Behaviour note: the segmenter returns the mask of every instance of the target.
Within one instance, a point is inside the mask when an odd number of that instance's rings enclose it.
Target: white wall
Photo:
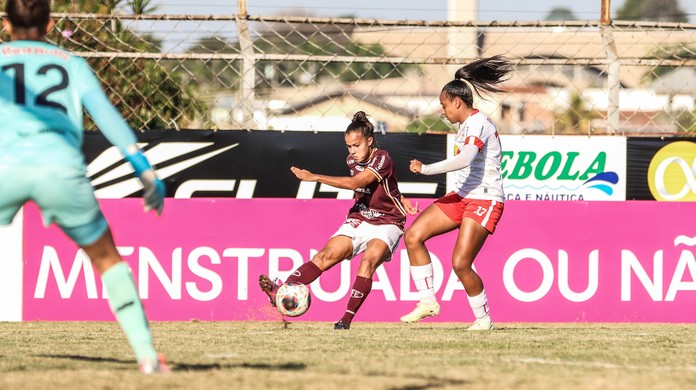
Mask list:
[[[23,223],[22,212],[21,209],[10,226],[0,226],[0,321],[22,321],[22,275],[23,264],[22,253],[22,231]]]

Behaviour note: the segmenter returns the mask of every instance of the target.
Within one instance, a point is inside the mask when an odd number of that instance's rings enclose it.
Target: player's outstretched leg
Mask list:
[[[270,279],[267,275],[263,274],[259,276],[259,284],[261,289],[268,297],[272,305],[276,307],[276,295],[279,288],[279,282],[281,282],[277,279],[274,281]]]
[[[303,264],[297,269],[287,278],[286,283],[293,282],[297,282],[308,285],[318,278],[323,272],[317,265],[310,261]],[[276,307],[276,296],[278,289],[283,283],[277,277],[275,280],[271,280],[269,276],[263,274],[259,276],[259,284],[262,290],[268,297],[272,305]]]

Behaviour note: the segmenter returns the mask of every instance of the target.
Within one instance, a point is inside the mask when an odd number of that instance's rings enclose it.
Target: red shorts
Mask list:
[[[444,214],[460,226],[464,218],[469,218],[473,219],[493,234],[496,226],[502,215],[504,207],[503,203],[499,201],[462,198],[456,192],[452,192],[433,202],[445,213]]]

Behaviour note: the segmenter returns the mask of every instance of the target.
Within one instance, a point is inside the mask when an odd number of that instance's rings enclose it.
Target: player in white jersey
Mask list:
[[[50,0],[7,0],[5,9],[7,17],[3,24],[12,41],[0,45],[0,160],[0,225],[9,224],[23,204],[31,200],[38,205],[47,224],[55,222],[89,257],[107,292],[109,304],[135,353],[141,371],[146,374],[168,371],[163,357],[156,352],[146,316],[129,268],[118,253],[107,222],[94,195],[92,186],[85,175],[85,165],[81,150],[83,130],[83,105],[107,139],[121,151],[143,185],[145,209],[161,213],[164,204],[165,188],[146,158],[138,149],[133,132],[107,98],[90,68],[84,60],[44,40],[53,25],[50,16]]]
[[[454,171],[455,177],[454,184],[458,195],[464,198],[475,199],[495,200],[500,202],[504,202],[504,197],[501,172],[501,146],[497,130],[490,118],[476,109],[471,114],[464,122],[460,123],[454,146],[454,156],[458,156],[461,152],[467,149],[467,145],[474,145],[476,149],[470,148],[471,151],[478,153],[468,166]],[[436,167],[425,166],[425,170],[418,173],[432,174]]]
[[[493,233],[502,214],[504,197],[501,173],[501,146],[496,128],[490,119],[473,107],[473,91],[479,94],[479,89],[491,92],[501,92],[497,87],[512,69],[510,63],[500,55],[475,61],[459,69],[455,74],[455,79],[444,86],[439,98],[446,118],[451,122],[459,124],[453,156],[442,161],[427,165],[418,160],[412,160],[410,166],[411,172],[429,175],[456,172],[456,191],[446,195],[427,207],[406,232],[404,238],[410,261],[411,274],[419,293],[420,301],[412,312],[402,317],[401,321],[406,323],[417,322],[426,317],[439,315],[440,307],[435,297],[433,281],[433,267],[425,242],[431,238],[458,229],[458,235],[452,257],[452,267],[465,288],[470,305],[477,320],[468,330],[490,330],[493,326],[482,280],[472,267],[475,258],[489,235]]]

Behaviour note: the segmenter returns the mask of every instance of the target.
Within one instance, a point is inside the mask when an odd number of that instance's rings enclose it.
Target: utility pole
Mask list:
[[[255,81],[255,67],[253,47],[249,31],[249,26],[247,20],[247,13],[246,0],[238,0],[238,11],[236,17],[236,22],[238,30],[242,61],[241,77],[240,96],[242,107],[242,127],[247,130],[255,128],[254,117],[255,97],[254,93]]]
[[[479,48],[477,44],[477,38],[478,32],[475,27],[451,27],[448,31],[448,39],[447,54],[450,59],[467,59],[466,63],[479,56]],[[479,0],[447,0],[447,22],[461,23],[476,22],[478,9],[477,4]],[[443,84],[453,79],[454,72],[464,64],[458,63],[447,67],[447,74],[446,80]]]
[[[607,133],[615,134],[619,131],[620,113],[620,65],[617,48],[613,35],[611,23],[611,13],[610,15],[611,4],[610,0],[602,0],[601,7],[601,33],[607,58],[608,73],[607,78],[607,92],[608,96],[607,115]]]

